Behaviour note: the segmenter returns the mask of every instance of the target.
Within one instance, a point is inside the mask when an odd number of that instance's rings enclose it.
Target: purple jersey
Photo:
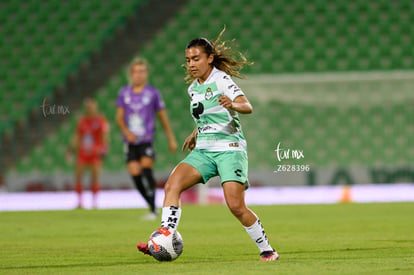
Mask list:
[[[123,108],[124,112],[124,121],[129,130],[138,137],[138,141],[134,144],[153,142],[155,130],[155,116],[158,111],[166,107],[158,90],[147,84],[141,92],[137,94],[133,92],[132,86],[130,85],[124,87],[120,90],[117,101],[117,107]],[[126,142],[126,138],[124,136],[124,142]]]

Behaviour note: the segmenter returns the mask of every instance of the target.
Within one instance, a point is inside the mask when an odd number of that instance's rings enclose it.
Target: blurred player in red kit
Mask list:
[[[75,135],[72,140],[72,149],[77,150],[77,159],[75,173],[75,189],[78,195],[78,208],[83,208],[82,193],[82,178],[85,168],[91,168],[91,189],[93,196],[92,204],[95,209],[97,206],[97,194],[100,188],[99,181],[99,176],[102,160],[106,154],[108,149],[108,134],[109,126],[104,116],[99,113],[97,102],[91,98],[87,98],[84,102],[85,113],[78,121]]]

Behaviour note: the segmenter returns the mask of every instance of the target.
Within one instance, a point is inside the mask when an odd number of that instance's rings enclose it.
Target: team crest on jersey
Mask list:
[[[210,100],[213,96],[213,92],[212,92],[211,88],[207,88],[205,94],[205,98],[206,100]]]
[[[131,98],[129,96],[125,96],[127,97],[124,97],[124,102],[125,104],[129,104],[131,102]]]
[[[144,105],[148,105],[150,102],[150,98],[148,96],[144,96],[142,100],[142,101]]]

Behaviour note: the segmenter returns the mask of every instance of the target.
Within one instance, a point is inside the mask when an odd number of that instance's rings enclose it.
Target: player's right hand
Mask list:
[[[138,137],[133,134],[132,132],[128,131],[125,134],[125,136],[128,142],[130,143],[134,143],[138,141]]]
[[[65,160],[69,163],[73,163],[74,159],[74,152],[72,151],[75,151],[71,148],[68,148],[65,152]]]
[[[186,138],[182,146],[182,151],[184,151],[187,147],[188,149],[188,151],[192,151],[195,147],[196,143],[196,135],[191,134],[191,135]]]

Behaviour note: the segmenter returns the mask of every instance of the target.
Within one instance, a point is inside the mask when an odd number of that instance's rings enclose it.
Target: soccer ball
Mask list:
[[[151,235],[149,239],[148,244],[149,251],[154,258],[159,261],[172,261],[179,257],[183,250],[183,239],[178,231],[172,231],[167,228],[159,228],[154,231]]]

